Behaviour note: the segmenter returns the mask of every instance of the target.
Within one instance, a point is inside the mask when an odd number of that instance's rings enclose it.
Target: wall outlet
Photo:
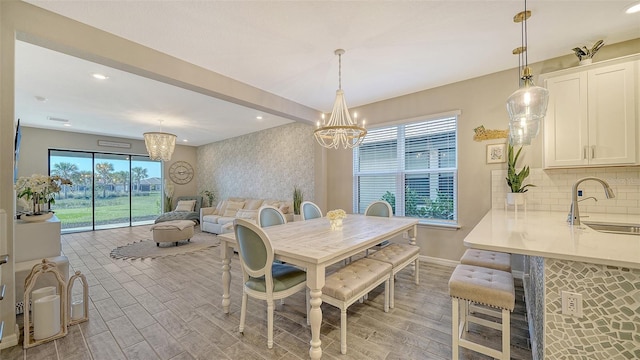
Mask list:
[[[579,293],[574,293],[566,291],[561,291],[562,307],[562,314],[576,317],[580,318],[583,316],[583,312],[582,295]]]
[[[577,192],[577,196],[580,197],[584,196],[583,195],[583,190],[578,190]]]

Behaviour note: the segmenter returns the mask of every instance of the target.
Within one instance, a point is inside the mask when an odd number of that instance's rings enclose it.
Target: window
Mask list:
[[[421,218],[426,222],[448,222],[455,223],[457,219],[457,113],[423,121],[371,129],[361,145],[354,150],[354,213],[364,213],[367,205],[376,200],[385,200],[391,204],[395,215]]]

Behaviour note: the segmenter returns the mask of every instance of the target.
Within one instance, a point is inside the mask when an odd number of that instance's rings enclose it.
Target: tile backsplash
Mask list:
[[[615,198],[607,199],[601,184],[595,181],[585,181],[579,187],[583,194],[581,198],[580,207],[582,215],[589,212],[603,213],[640,214],[640,167],[611,167],[605,168],[546,169],[531,169],[529,177],[524,181],[535,185],[535,187],[530,187],[527,193],[527,210],[569,211],[572,186],[577,180],[586,177],[598,177],[608,182],[615,193]],[[507,174],[506,170],[495,170],[491,171],[492,197],[492,208],[504,208],[506,194],[509,190],[505,179]],[[594,196],[597,200],[589,198]]]

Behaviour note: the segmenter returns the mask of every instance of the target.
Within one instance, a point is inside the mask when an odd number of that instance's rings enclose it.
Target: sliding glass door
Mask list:
[[[52,207],[61,222],[62,229],[68,231],[82,231],[145,224],[151,223],[161,213],[162,199],[162,166],[160,162],[152,161],[145,156],[58,150],[50,150],[49,156],[50,174],[63,176],[74,181],[71,190],[59,195]]]

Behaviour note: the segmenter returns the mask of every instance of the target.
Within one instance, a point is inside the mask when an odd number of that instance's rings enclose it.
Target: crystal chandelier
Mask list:
[[[344,93],[341,87],[341,56],[346,52],[342,49],[338,49],[334,52],[339,58],[339,87],[336,93],[336,97],[332,112],[328,123],[325,123],[324,114],[322,116],[322,124],[318,120],[317,128],[314,132],[315,139],[322,147],[336,149],[341,146],[344,149],[357,147],[361,144],[367,132],[362,121],[362,126],[358,125],[357,121],[352,119],[345,101]]]
[[[531,11],[527,11],[526,0],[524,11],[519,13],[514,16],[513,21],[517,23],[521,23],[521,32],[522,46],[513,50],[513,54],[519,56],[519,71],[521,70],[522,74],[519,80],[519,89],[514,92],[507,100],[507,110],[510,118],[509,127],[509,140],[512,145],[530,145],[532,139],[536,137],[539,131],[540,123],[544,118],[546,113],[548,102],[548,90],[542,87],[534,85],[532,79],[533,75],[530,67],[528,67],[527,48],[527,20],[531,15]]]
[[[175,147],[176,135],[168,133],[162,132],[162,126],[159,132],[147,132],[143,134],[145,142],[145,144],[151,160],[157,160],[168,161],[170,160]],[[160,120],[160,124],[162,125],[162,120]]]

